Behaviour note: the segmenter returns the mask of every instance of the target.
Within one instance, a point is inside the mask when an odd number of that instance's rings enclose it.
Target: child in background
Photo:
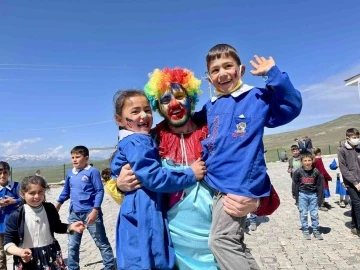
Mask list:
[[[10,171],[10,167],[8,163],[0,160],[0,270],[7,270],[6,254],[4,248],[4,235],[6,227],[6,221],[10,214],[16,210],[22,202],[22,200],[19,196],[19,188],[20,186],[18,182],[9,181]]]
[[[80,233],[86,228],[81,220],[70,225],[62,223],[58,213],[53,204],[45,202],[45,193],[49,188],[43,177],[34,175],[26,177],[21,181],[20,194],[25,203],[9,216],[7,220],[5,236],[4,247],[7,253],[14,255],[14,269],[31,270],[49,269],[54,270],[67,269],[63,261],[60,245],[54,237],[54,233],[70,233],[76,232]]]
[[[322,175],[324,179],[324,199],[323,203],[320,207],[319,210],[324,211],[328,211],[328,207],[330,210],[331,206],[327,201],[326,203],[326,198],[329,198],[330,196],[329,184],[327,183],[330,181],[332,181],[332,177],[329,175],[324,166],[321,156],[321,149],[319,148],[315,148],[313,152],[314,156],[315,154],[314,165],[313,163],[314,168],[317,168]]]
[[[335,193],[339,195],[339,206],[342,208],[350,209],[350,198],[347,190],[344,183],[343,182],[339,172],[337,174],[336,188],[336,192]],[[338,166],[335,158],[330,165],[329,168],[332,170],[337,170],[338,168]]]
[[[111,270],[116,269],[113,251],[106,234],[101,207],[104,194],[104,190],[99,171],[95,167],[88,165],[89,155],[89,151],[87,147],[83,146],[75,146],[71,151],[71,156],[73,168],[68,171],[66,177],[64,187],[60,195],[56,204],[56,208],[59,212],[62,204],[67,200],[70,199],[69,217],[68,218],[69,223],[80,221],[84,222],[89,233],[100,251],[103,261],[106,270]],[[80,246],[82,237],[82,233],[75,233],[68,236],[68,264],[70,270],[76,270],[80,269],[79,262],[79,258]]]
[[[137,190],[126,192],[121,207],[117,223],[116,238],[116,249],[118,269],[173,269],[175,262],[175,255],[170,235],[165,207],[162,194],[179,191],[196,184],[196,180],[201,180],[206,172],[204,164],[199,158],[188,168],[184,170],[172,170],[161,167],[160,156],[155,142],[149,134],[153,121],[152,112],[149,101],[143,91],[133,90],[124,90],[117,93],[114,98],[115,112],[115,119],[120,128],[118,149],[112,160],[111,165],[112,178],[116,179],[122,167],[129,163],[137,179],[142,183],[143,187]],[[169,105],[170,99],[166,96],[162,101]],[[173,116],[178,118],[178,112]]]
[[[111,169],[109,168],[107,168],[102,170],[101,175],[105,191],[109,194],[116,203],[120,205],[122,203],[123,199],[123,193],[121,193],[117,191],[116,186],[114,186],[115,188],[115,192],[109,189],[109,185],[106,184],[108,181],[112,179],[111,176]],[[114,180],[113,182],[115,182]]]
[[[289,160],[289,164],[287,172],[290,173],[290,176],[292,180],[293,174],[294,172],[301,167],[301,159],[299,147],[296,145],[292,145],[291,148],[292,157]]]
[[[346,140],[343,146],[339,148],[338,153],[338,159],[340,171],[342,175],[345,186],[346,187],[350,197],[352,206],[353,219],[355,224],[355,228],[351,229],[352,233],[360,237],[360,157],[360,149],[358,146],[360,143],[360,133],[358,129],[354,128],[346,129]]]
[[[300,150],[298,146],[299,145],[292,145],[291,148],[292,157],[289,159],[289,163],[287,172],[291,174],[290,175],[291,179],[293,179],[293,174],[297,169],[301,168],[301,161]],[[292,192],[294,189],[294,184],[292,180]],[[295,194],[292,194],[293,198],[297,197],[295,195]],[[297,205],[297,202],[295,202],[295,205]]]
[[[308,212],[310,212],[311,219],[313,232],[315,238],[319,240],[324,240],[319,230],[319,222],[318,209],[321,205],[323,201],[324,191],[324,182],[323,177],[317,169],[313,167],[313,157],[311,153],[304,152],[301,156],[302,167],[295,171],[293,175],[294,188],[293,192],[298,203],[301,224],[304,238],[307,240],[311,240],[308,223]]]

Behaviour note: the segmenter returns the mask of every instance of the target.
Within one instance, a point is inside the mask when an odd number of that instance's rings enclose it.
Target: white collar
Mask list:
[[[88,164],[85,168],[81,169],[73,168],[72,171],[74,174],[78,174],[80,171],[84,170],[88,170],[92,167],[89,165]]]
[[[119,141],[123,140],[125,138],[128,136],[129,136],[133,134],[134,134],[134,132],[124,129],[123,129],[119,131]]]
[[[0,186],[0,191],[4,188],[6,188],[11,191],[14,185],[14,182],[12,181],[8,181],[8,184],[5,186]]]
[[[254,86],[251,86],[246,84],[242,84],[240,88],[234,92],[230,94],[232,95],[230,96],[233,96],[235,98],[246,92],[247,92],[254,88]],[[226,95],[222,95],[218,96],[215,96],[211,98],[211,102],[214,103],[217,99],[222,97],[223,96],[228,96]]]

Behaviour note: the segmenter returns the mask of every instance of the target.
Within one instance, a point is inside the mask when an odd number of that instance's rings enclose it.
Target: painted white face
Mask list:
[[[188,96],[185,90],[178,84],[171,84],[171,90],[162,95],[159,101],[159,110],[161,114],[167,121],[171,125],[176,127],[180,127],[187,123],[191,114],[191,108],[192,100]]]

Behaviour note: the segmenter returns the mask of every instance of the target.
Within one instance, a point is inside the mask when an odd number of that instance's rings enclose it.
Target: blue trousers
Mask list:
[[[113,252],[105,231],[103,220],[103,215],[101,211],[99,211],[96,220],[93,224],[87,226],[87,228],[96,245],[100,250],[103,261],[105,268],[103,269],[108,270],[115,269],[115,264]],[[82,234],[74,232],[76,233],[69,235],[68,248],[68,270],[80,270],[79,261],[79,253],[82,236]],[[68,220],[70,224],[77,221],[82,221],[85,223],[86,219],[90,212],[80,213],[76,213],[71,210]]]
[[[298,205],[302,230],[308,230],[308,212],[310,212],[311,224],[313,230],[318,230],[319,228],[318,204],[318,202],[317,193],[310,193],[300,192],[299,194]]]

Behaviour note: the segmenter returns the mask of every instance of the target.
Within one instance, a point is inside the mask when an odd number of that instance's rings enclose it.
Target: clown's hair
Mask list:
[[[174,88],[179,88],[174,85],[180,85],[181,87],[187,94],[192,100],[192,104],[191,109],[193,111],[198,101],[198,95],[202,93],[200,89],[201,80],[197,79],[194,75],[194,73],[187,69],[177,68],[172,69],[168,68],[162,69],[164,70],[156,69],[149,75],[150,79],[143,89],[149,101],[153,111],[155,111],[158,109],[159,101],[160,97],[168,91],[174,86]]]

